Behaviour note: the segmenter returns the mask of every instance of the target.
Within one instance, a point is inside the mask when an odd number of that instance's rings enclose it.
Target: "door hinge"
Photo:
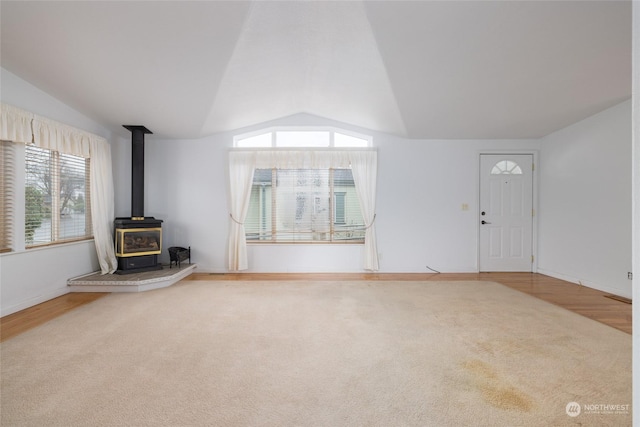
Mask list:
[[[533,254],[531,257],[531,263],[534,263],[534,259],[535,259]]]
[[[532,163],[532,171],[535,171],[535,165],[536,164]]]
[[[535,209],[532,209],[532,217],[535,217]]]

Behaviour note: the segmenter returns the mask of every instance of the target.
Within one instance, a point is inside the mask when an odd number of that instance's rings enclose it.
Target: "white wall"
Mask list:
[[[465,140],[461,141],[408,140],[365,130],[307,115],[301,114],[282,120],[266,123],[264,127],[282,125],[298,126],[303,125],[334,126],[372,135],[379,152],[378,205],[376,221],[381,272],[428,272],[427,266],[445,272],[475,272],[478,268],[477,256],[478,218],[477,206],[478,192],[478,155],[481,150],[537,150],[540,144],[536,140],[494,141]],[[193,261],[198,263],[199,271],[226,272],[227,234],[229,222],[227,203],[227,153],[232,144],[233,132],[196,140],[167,141],[154,139],[153,135],[147,135],[145,151],[146,193],[145,214],[164,220],[164,246],[192,246]],[[362,246],[358,245],[248,245],[250,272],[362,272]],[[122,196],[115,207],[124,206],[121,213],[126,214],[129,200]],[[123,158],[120,174],[129,174],[127,161]],[[126,158],[131,155],[127,150],[118,148],[113,151]],[[237,134],[253,130],[260,126],[241,130]],[[470,210],[462,211],[462,204],[467,204]],[[163,261],[168,262],[166,252],[162,256]]]
[[[450,141],[393,139],[388,137],[378,139],[380,145],[379,162],[379,249],[383,256],[381,264],[384,271],[395,272],[429,272],[426,266],[442,272],[478,272],[479,194],[479,152],[535,152],[539,146],[536,140],[502,140],[498,141],[478,140]],[[462,210],[462,204],[468,204],[469,210]]]
[[[3,316],[69,292],[66,283],[67,279],[98,270],[98,264],[93,241],[86,241],[37,249],[25,250],[0,255],[0,315]],[[109,137],[108,131],[95,122],[5,70],[0,68],[1,101],[34,113],[107,138]]]
[[[627,297],[631,297],[631,281],[626,277],[632,268],[631,245],[632,216],[631,164],[631,101],[627,101],[541,139],[539,230],[539,272],[552,276]]]

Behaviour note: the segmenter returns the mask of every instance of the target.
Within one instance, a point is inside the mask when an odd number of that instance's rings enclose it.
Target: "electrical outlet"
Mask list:
[[[633,274],[632,272],[628,272],[628,279],[631,280],[633,279]]]

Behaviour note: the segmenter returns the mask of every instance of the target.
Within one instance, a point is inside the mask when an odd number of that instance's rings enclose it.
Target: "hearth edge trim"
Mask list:
[[[149,285],[177,279],[179,280],[189,275],[197,268],[197,264],[192,263],[182,268],[173,275],[140,280],[105,281],[100,284],[95,281],[81,280],[79,279],[101,273],[98,271],[72,278],[67,280],[67,286],[74,286],[78,285],[83,286],[93,286],[101,288],[111,286],[132,286]]]

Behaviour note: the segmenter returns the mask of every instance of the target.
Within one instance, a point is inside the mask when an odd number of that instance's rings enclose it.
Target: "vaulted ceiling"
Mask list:
[[[0,66],[106,126],[118,129],[121,124],[143,124],[163,138],[197,138],[303,112],[409,138],[480,139],[541,137],[631,97],[631,1],[341,1],[79,1],[4,1],[0,2],[1,28]]]

